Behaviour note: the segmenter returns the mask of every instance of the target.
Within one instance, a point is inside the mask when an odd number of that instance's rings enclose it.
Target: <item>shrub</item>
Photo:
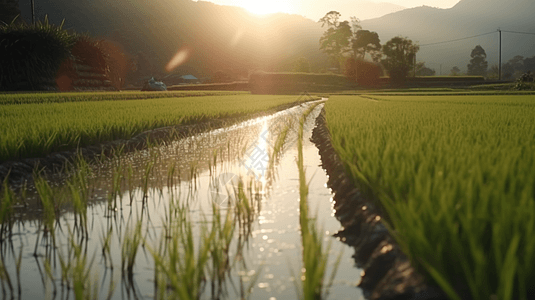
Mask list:
[[[373,63],[360,60],[356,60],[350,57],[346,62],[345,72],[347,77],[350,82],[355,82],[362,86],[367,87],[378,87],[380,84],[380,69],[377,65]]]
[[[339,87],[347,85],[347,78],[341,75],[329,74],[301,73],[277,73],[257,72],[252,74],[249,79],[249,86],[252,93],[261,94],[290,94],[317,89],[320,87]]]
[[[89,36],[85,35],[77,35],[73,46],[71,50],[72,57],[64,61],[56,77],[56,83],[61,91],[66,91],[76,89],[114,89],[118,90],[122,88],[129,68],[126,56],[119,47],[111,42],[103,40],[96,40]]]
[[[74,42],[74,36],[70,34],[62,28],[63,22],[59,27],[49,23],[47,17],[43,22],[39,22],[34,25],[20,24],[13,23],[8,25],[0,26],[0,90],[44,90],[53,89],[55,84],[53,80],[63,60],[70,57],[70,50]]]
[[[528,71],[528,72],[522,75],[516,80],[515,85],[513,88],[515,90],[533,90],[535,89],[534,78],[530,71]]]

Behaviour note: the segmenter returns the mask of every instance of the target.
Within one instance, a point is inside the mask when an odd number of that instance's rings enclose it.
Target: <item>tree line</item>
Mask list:
[[[318,21],[327,28],[319,42],[321,50],[330,57],[339,70],[343,70],[350,77],[355,76],[358,81],[360,71],[359,66],[366,71],[370,68],[369,64],[362,63],[368,57],[376,66],[379,62],[388,73],[393,83],[402,83],[408,76],[415,66],[415,58],[416,54],[419,50],[419,46],[411,40],[405,37],[398,36],[391,39],[382,46],[377,32],[375,32],[363,29],[358,19],[352,16],[350,21],[340,21],[341,14],[336,11],[331,11]]]

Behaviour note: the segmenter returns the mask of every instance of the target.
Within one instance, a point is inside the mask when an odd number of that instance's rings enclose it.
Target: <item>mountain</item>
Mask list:
[[[187,54],[186,61],[175,70],[177,73],[194,75],[199,78],[212,75],[217,71],[222,70],[246,76],[248,71],[259,69],[267,71],[291,71],[294,63],[301,57],[308,59],[313,72],[328,67],[328,57],[319,51],[319,40],[324,30],[319,23],[298,15],[278,14],[263,16],[256,16],[241,8],[217,5],[210,2],[183,0],[112,0],[41,0],[35,2],[37,17],[42,20],[47,14],[52,23],[59,24],[65,18],[65,28],[72,29],[78,32],[87,32],[92,35],[119,43],[125,51],[132,56],[143,57],[154,73],[163,75],[165,66],[178,52]],[[20,4],[24,19],[29,20],[30,10],[26,2]]]
[[[382,17],[363,21],[362,26],[366,29],[378,32],[383,43],[395,36],[401,35],[418,42],[422,46],[417,55],[417,61],[425,61],[427,66],[436,70],[438,75],[440,66],[442,64],[442,74],[446,75],[453,66],[457,66],[462,70],[466,70],[466,66],[469,62],[471,50],[477,45],[481,45],[485,49],[489,65],[498,64],[499,56],[499,34],[497,30],[535,33],[535,24],[532,15],[535,10],[535,1],[529,0],[511,0],[507,1],[493,0],[462,0],[452,8],[446,9],[433,8],[425,6],[413,8],[386,15]],[[530,57],[535,55],[535,35],[531,35],[502,32],[502,64],[516,55]],[[487,35],[467,39],[463,38],[487,34]],[[440,43],[446,41],[457,40],[462,39],[454,42]],[[434,45],[426,44],[441,43]]]
[[[42,20],[46,13],[52,22],[58,24],[65,18],[65,27],[80,32],[88,32],[92,35],[114,41],[122,46],[125,52],[146,62],[153,75],[165,75],[165,65],[181,50],[187,59],[175,71],[181,74],[191,74],[199,78],[212,75],[217,71],[222,70],[244,75],[249,71],[259,69],[267,71],[291,71],[294,63],[301,57],[305,57],[310,63],[312,71],[319,71],[329,67],[329,58],[319,51],[319,40],[325,29],[316,22],[299,15],[277,14],[258,16],[238,7],[224,6],[205,1],[177,0],[76,0],[40,0],[35,2],[37,17]],[[361,21],[363,29],[377,31],[383,44],[396,35],[405,36],[420,44],[421,48],[417,55],[417,61],[425,61],[427,66],[445,75],[454,65],[465,71],[470,58],[471,50],[478,44],[486,50],[489,66],[498,63],[499,41],[498,27],[502,30],[502,63],[517,55],[530,57],[535,55],[535,35],[512,33],[506,31],[535,33],[535,23],[531,15],[535,10],[535,0],[462,0],[449,10],[423,6],[399,11],[377,18]],[[333,7],[325,11],[338,9],[347,20],[351,16],[359,17],[360,0],[341,0],[336,2],[339,8]],[[30,20],[29,1],[20,2],[23,19]],[[452,40],[456,42],[439,43]]]

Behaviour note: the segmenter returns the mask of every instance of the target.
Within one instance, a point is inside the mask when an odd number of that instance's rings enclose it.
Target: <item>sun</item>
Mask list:
[[[241,5],[250,12],[254,14],[262,15],[281,12],[286,12],[286,13],[290,12],[290,7],[287,1],[259,0],[249,0]]]

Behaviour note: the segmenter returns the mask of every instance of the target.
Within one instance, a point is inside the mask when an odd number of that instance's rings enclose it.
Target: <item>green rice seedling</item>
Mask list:
[[[52,242],[54,248],[56,244],[55,225],[59,211],[59,201],[56,201],[56,197],[55,193],[52,189],[48,182],[42,177],[38,176],[34,181],[35,183],[35,187],[39,195],[43,209],[43,213],[44,235],[45,238],[50,235]],[[37,253],[37,247],[39,239],[38,237],[36,240],[36,245],[34,255],[38,254]]]
[[[89,195],[88,188],[87,169],[87,165],[80,165],[81,169],[75,172],[74,176],[67,182],[67,187],[70,191],[70,199],[72,203],[74,211],[75,219],[75,226],[74,230],[87,236],[88,234],[87,214],[88,196]]]
[[[128,186],[129,198],[130,202],[129,204],[131,207],[134,199],[134,193],[135,189],[133,181],[134,177],[134,172],[131,164],[128,164],[127,171],[127,178]]]
[[[96,275],[91,276],[91,268],[94,261],[94,257],[90,260],[88,260],[87,256],[81,252],[81,248],[75,247],[75,263],[72,272],[73,289],[74,293],[76,299],[97,299],[98,297],[99,287],[97,277]]]
[[[7,129],[0,141],[0,161],[30,157],[41,157],[55,151],[59,151],[92,145],[107,141],[119,139],[127,139],[147,130],[169,126],[188,125],[213,120],[221,120],[232,116],[236,117],[276,108],[293,101],[293,97],[285,96],[233,95],[235,96],[221,96],[166,98],[143,100],[115,101],[95,101],[36,104],[12,105],[0,105],[0,114],[6,117],[0,119],[0,127]]]
[[[108,210],[117,211],[119,207],[122,207],[122,197],[123,197],[122,193],[121,186],[124,176],[123,166],[121,162],[119,162],[116,167],[112,171],[112,186],[111,191],[108,195]],[[117,204],[117,198],[121,199],[120,200],[120,205]]]
[[[142,184],[143,194],[143,201],[145,201],[148,199],[149,181],[151,177],[150,177],[154,167],[154,161],[150,160],[150,161],[146,163],[142,180],[143,180]]]
[[[51,264],[49,259],[47,258],[46,258],[43,263],[45,271],[45,282],[48,286],[48,280],[52,283],[53,289],[53,294],[56,295],[57,293],[57,289],[54,276],[53,273]]]
[[[117,101],[126,100],[145,100],[167,98],[185,98],[194,97],[217,96],[247,95],[247,92],[217,91],[179,91],[157,92],[122,91],[120,93],[114,92],[75,92],[53,93],[28,93],[6,94],[0,94],[0,105],[23,104],[41,104],[73,102]]]
[[[72,288],[75,298],[76,299],[96,299],[98,296],[99,287],[97,275],[92,272],[92,269],[95,258],[95,253],[90,259],[87,255],[87,249],[81,244],[76,241],[73,232],[69,226],[67,226],[68,236],[67,249],[66,254],[62,248],[58,248],[59,253],[57,257],[60,263],[62,277],[61,282],[62,286],[66,285],[69,292]]]
[[[11,236],[13,226],[14,222],[13,215],[13,205],[15,204],[16,200],[14,192],[10,189],[7,176],[3,183],[3,193],[0,204],[0,243]]]
[[[142,232],[142,222],[140,219],[133,228],[128,228],[123,240],[122,245],[121,268],[123,275],[127,275],[129,278],[133,278],[133,271],[136,258],[139,248],[143,239]]]
[[[177,167],[175,162],[172,162],[174,163],[168,165],[167,176],[167,185],[168,189],[172,189],[176,183],[175,182],[175,172],[177,172]],[[180,172],[179,170],[178,173]]]
[[[247,242],[248,238],[252,235],[253,230],[252,226],[259,213],[261,208],[260,199],[255,203],[255,197],[253,194],[253,182],[249,182],[249,197],[246,193],[246,188],[242,179],[240,179],[237,186],[234,191],[234,197],[236,198],[234,201],[234,213],[236,221],[238,225],[239,241]],[[242,246],[243,246],[242,242],[237,244]],[[240,252],[241,248],[237,250]]]
[[[302,299],[325,299],[336,274],[341,259],[342,253],[340,253],[332,271],[329,284],[325,285],[324,280],[331,244],[329,243],[326,248],[323,244],[322,229],[318,230],[315,219],[310,219],[309,214],[308,199],[309,187],[306,181],[306,175],[304,166],[303,149],[303,127],[305,116],[300,119],[298,134],[298,158],[297,162],[299,174],[299,188],[300,194],[299,217],[300,223],[303,253],[303,266],[301,278],[302,288],[302,294],[299,293]]]
[[[201,222],[198,242],[196,244],[194,236],[192,222],[189,218],[188,212],[184,210],[177,210],[181,214],[175,219],[176,224],[170,226],[171,232],[170,238],[163,236],[158,250],[149,248],[155,262],[156,282],[159,298],[199,299],[206,281],[206,269],[208,265],[210,257],[210,251],[216,232],[215,230],[208,231],[204,222]]]
[[[532,96],[391,96],[381,95],[370,98],[336,96],[326,103],[326,119],[332,138],[333,145],[355,183],[383,206],[390,229],[405,253],[409,255],[417,268],[425,273],[429,279],[441,287],[450,299],[488,299],[494,297],[501,299],[527,299],[534,288],[532,279],[535,275],[535,158],[535,126],[532,121],[535,109]]]
[[[230,246],[234,236],[235,228],[236,224],[234,219],[232,210],[228,210],[223,218],[221,210],[216,204],[212,204],[212,217],[211,230],[216,232],[211,243],[210,253],[211,265],[212,267],[209,273],[211,280],[211,285],[212,299],[220,298],[220,297],[225,291],[225,281],[230,272],[231,265],[230,258]]]
[[[105,266],[109,266],[109,268],[113,270],[114,267],[111,252],[111,247],[113,232],[113,228],[114,227],[110,226],[108,231],[106,232],[108,233],[102,232],[101,238],[102,252],[102,256],[105,262]],[[109,259],[109,263],[108,265],[108,261]]]

